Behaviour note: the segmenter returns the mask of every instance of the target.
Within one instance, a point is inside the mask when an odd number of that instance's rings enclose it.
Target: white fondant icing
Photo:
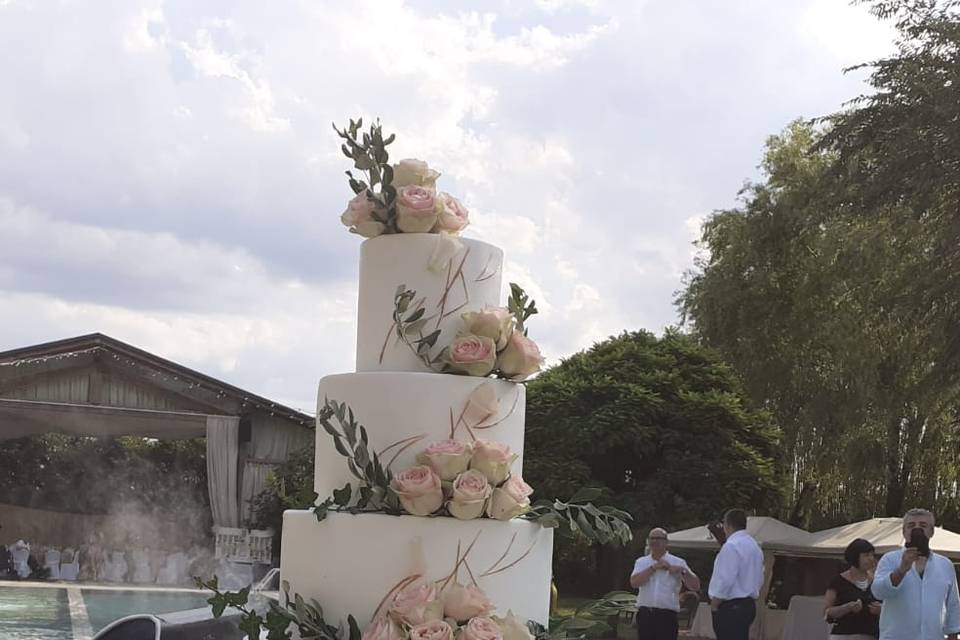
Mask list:
[[[441,580],[453,571],[459,544],[461,555],[479,533],[467,560],[478,585],[493,602],[500,616],[511,610],[519,617],[548,624],[553,531],[523,520],[500,521],[486,520],[461,521],[453,518],[331,513],[320,523],[310,511],[287,511],[284,515],[283,537],[281,551],[281,579],[290,583],[290,594],[316,599],[323,608],[327,622],[335,625],[352,613],[362,629],[366,626],[383,598],[403,579],[413,574],[423,573],[428,580]],[[483,576],[492,566],[504,567],[522,557],[517,563],[504,571]],[[461,567],[460,584],[470,584],[470,574]],[[495,564],[509,547],[510,551],[500,564]]]
[[[435,353],[454,338],[461,328],[461,314],[488,306],[500,306],[503,255],[500,249],[492,245],[472,239],[459,239],[462,249],[450,257],[443,256],[434,269],[430,269],[431,258],[437,253],[438,243],[448,241],[436,234],[417,234],[404,233],[384,235],[366,240],[361,246],[358,310],[357,356],[356,371],[426,371],[430,370],[408,347],[397,339],[393,326],[394,298],[398,285],[417,291],[417,298],[424,298],[425,316],[436,316],[426,326],[424,333],[428,334],[437,328],[442,329]]]
[[[474,438],[497,441],[508,445],[520,457],[512,465],[513,474],[522,474],[525,404],[525,389],[523,385],[493,379],[443,374],[399,372],[368,372],[326,376],[320,382],[318,392],[318,411],[323,407],[325,398],[346,404],[353,410],[356,420],[366,428],[369,438],[369,451],[379,453],[391,445],[416,436],[425,436],[413,445],[398,453],[402,445],[385,452],[380,459],[385,466],[397,455],[390,468],[396,473],[414,464],[416,455],[432,442],[449,438],[451,431],[451,416],[456,428],[453,439],[469,442]],[[322,500],[348,482],[356,483],[356,479],[350,474],[344,457],[336,451],[332,437],[318,425],[316,432],[315,489]],[[468,400],[477,389],[484,385],[497,397],[497,414],[482,421],[471,411],[464,413]]]

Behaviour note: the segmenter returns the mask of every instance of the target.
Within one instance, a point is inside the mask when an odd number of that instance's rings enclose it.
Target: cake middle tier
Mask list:
[[[431,371],[409,347],[398,339],[394,322],[395,296],[399,285],[416,292],[415,302],[422,304],[427,321],[422,328],[423,335],[428,335],[438,329],[442,332],[432,353],[437,353],[455,337],[462,327],[461,314],[488,306],[500,306],[503,252],[495,246],[472,239],[455,239],[439,234],[422,234],[403,233],[378,236],[362,242],[359,275],[358,316],[356,371]],[[406,316],[411,315],[415,307],[411,306]]]
[[[519,457],[511,467],[513,475],[521,475],[524,436],[525,390],[523,385],[494,379],[444,374],[400,372],[364,372],[332,375],[321,378],[318,390],[318,413],[327,400],[348,404],[358,424],[365,426],[369,439],[368,452],[379,454],[382,463],[396,473],[415,464],[417,454],[433,442],[448,439],[470,442],[476,439],[490,440],[508,445]],[[335,448],[333,439],[319,424],[316,430],[315,490],[323,500],[348,483],[357,483],[348,468],[346,460]]]

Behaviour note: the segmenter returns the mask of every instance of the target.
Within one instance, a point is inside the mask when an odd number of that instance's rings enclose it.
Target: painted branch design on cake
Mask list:
[[[423,308],[425,313],[407,323],[407,336],[422,339],[442,330],[442,324],[445,320],[466,308],[471,302],[470,290],[467,284],[466,263],[471,254],[471,247],[466,247],[458,238],[446,233],[438,233],[427,263],[427,269],[438,274],[445,274],[443,283],[431,313],[427,314],[426,296],[414,299],[407,305],[417,309]],[[380,352],[378,362],[382,364],[392,337],[394,337],[394,346],[404,344],[402,337],[396,330],[399,319],[395,313],[386,332]],[[490,254],[477,276],[471,279],[475,283],[484,282],[496,276],[499,272],[500,264],[495,255]],[[432,364],[424,362],[428,368],[433,369]],[[432,330],[427,333],[423,332],[432,325]]]

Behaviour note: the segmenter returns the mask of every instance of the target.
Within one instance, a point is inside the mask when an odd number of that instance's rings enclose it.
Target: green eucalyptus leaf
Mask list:
[[[339,453],[343,456],[348,458],[352,456],[340,437],[339,436],[334,439],[334,444],[337,451]]]
[[[342,489],[334,489],[333,496],[334,503],[341,507],[345,507],[349,505],[350,500],[352,496],[352,487],[350,483],[346,483]]]

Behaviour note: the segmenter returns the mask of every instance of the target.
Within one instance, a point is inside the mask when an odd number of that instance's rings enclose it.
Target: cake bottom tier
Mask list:
[[[461,554],[476,540],[466,560],[473,577],[495,606],[497,615],[506,615],[509,610],[522,619],[548,624],[549,616],[553,531],[523,520],[503,522],[489,519],[462,521],[454,518],[331,513],[320,523],[310,511],[291,511],[284,514],[281,554],[281,579],[289,583],[289,593],[316,600],[322,607],[328,623],[335,625],[352,614],[362,629],[368,624],[384,597],[407,577],[420,573],[429,581],[440,581],[453,571],[459,547]],[[470,573],[461,565],[458,581],[462,584],[472,584]]]

